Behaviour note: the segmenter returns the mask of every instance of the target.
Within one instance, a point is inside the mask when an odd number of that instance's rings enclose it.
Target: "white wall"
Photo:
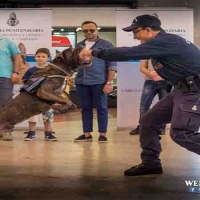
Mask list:
[[[90,20],[94,21],[95,22],[100,26],[111,27],[116,26],[115,21],[115,10],[120,8],[111,7],[109,8],[101,8],[96,7],[92,8],[52,8],[52,26],[61,26],[72,27],[76,27],[81,25],[83,21]]]
[[[94,21],[95,22],[100,26],[111,27],[115,27],[116,25],[115,14],[115,10],[127,9],[129,8],[123,7],[92,7],[86,8],[82,7],[72,7],[68,8],[66,7],[64,8],[51,8],[52,10],[52,26],[53,26],[76,27],[81,25],[83,21],[90,20]],[[163,7],[157,8],[153,7],[149,8],[148,7],[146,8],[141,8],[141,10],[147,10],[151,9],[156,10],[177,10],[186,9],[182,7],[178,8],[169,7],[171,8],[161,8]]]
[[[131,10],[125,7],[100,7],[102,8],[96,7],[90,7],[86,8],[82,7],[83,8],[77,7],[72,7],[68,8],[66,7],[64,8],[51,8],[52,10],[52,26],[57,27],[61,26],[62,27],[76,27],[81,26],[82,22],[87,20],[91,20],[97,23],[98,26],[109,27],[116,27],[116,23],[115,14],[116,10]],[[111,42],[116,46],[116,33],[108,32],[102,33],[104,32],[100,32],[99,35],[100,37],[105,39]],[[187,9],[185,8],[150,8],[146,7],[148,8],[142,8],[139,10],[147,10],[151,9],[156,10],[176,10]],[[77,40],[78,42],[84,39],[81,32],[77,32]],[[134,11],[138,11],[137,9]]]

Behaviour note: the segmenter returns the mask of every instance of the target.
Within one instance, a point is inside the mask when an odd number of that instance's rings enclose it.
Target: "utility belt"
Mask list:
[[[184,92],[182,93],[196,93],[200,91],[200,74],[197,76],[189,76],[184,78],[177,83],[176,88],[180,89]]]

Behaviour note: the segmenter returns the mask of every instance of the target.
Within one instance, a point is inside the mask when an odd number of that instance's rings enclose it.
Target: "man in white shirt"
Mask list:
[[[144,114],[149,110],[153,100],[156,95],[158,95],[160,101],[167,93],[166,88],[168,84],[166,81],[165,81],[157,74],[152,65],[151,60],[142,60],[140,66],[140,70],[144,75],[145,82],[144,83],[143,90],[140,103],[140,116],[139,123],[140,125],[140,120],[142,115]],[[140,126],[139,124],[137,127],[130,132],[130,135],[137,135],[139,134]],[[165,125],[163,125],[160,129],[159,135],[160,134],[164,134],[165,132]]]

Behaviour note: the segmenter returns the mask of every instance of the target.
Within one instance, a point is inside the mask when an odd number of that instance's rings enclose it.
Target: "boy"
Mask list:
[[[50,57],[50,53],[48,49],[46,48],[41,48],[37,50],[35,55],[35,59],[37,63],[37,66],[30,68],[25,74],[22,79],[24,80],[28,80],[32,74],[48,65],[48,63],[47,63]],[[45,131],[45,139],[49,141],[57,141],[57,139],[53,134],[52,129],[53,111],[52,109],[43,113],[43,119]],[[29,131],[24,133],[27,133],[27,136],[23,139],[26,141],[31,141],[35,139],[35,132],[36,120],[36,116],[33,117],[29,119]]]

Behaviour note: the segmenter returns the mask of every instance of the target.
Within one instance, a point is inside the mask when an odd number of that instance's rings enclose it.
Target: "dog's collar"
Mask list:
[[[71,76],[72,74],[71,72],[71,74],[67,72],[58,66],[52,63],[50,63],[48,64],[58,69],[63,72],[68,76]]]

